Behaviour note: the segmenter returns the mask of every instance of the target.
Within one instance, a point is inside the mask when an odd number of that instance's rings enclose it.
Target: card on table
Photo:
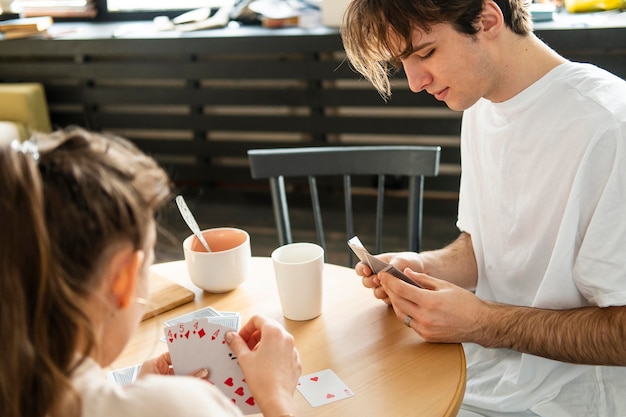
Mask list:
[[[410,279],[403,273],[392,265],[381,260],[370,254],[368,250],[363,245],[358,237],[355,236],[348,241],[348,245],[362,262],[368,265],[374,274],[381,272],[387,272],[397,278],[410,284],[421,288],[422,287]]]
[[[337,376],[335,372],[330,369],[324,370],[300,377],[297,386],[298,391],[302,394],[312,407],[316,407],[333,402],[354,396],[354,392]]]
[[[236,357],[229,347],[224,338],[225,334],[234,329],[210,322],[208,318],[204,317],[187,322],[175,324],[164,329],[166,340],[170,354],[175,375],[187,375],[199,369],[205,368],[210,371],[209,380],[246,414],[258,413],[260,411],[245,381]]]

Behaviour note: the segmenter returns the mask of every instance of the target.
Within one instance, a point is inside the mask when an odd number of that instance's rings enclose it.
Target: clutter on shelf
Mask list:
[[[0,22],[0,39],[6,39],[4,40],[22,38],[45,35],[54,22],[51,16],[43,16],[41,17],[31,17],[11,19]]]
[[[165,16],[160,16],[154,19],[154,23],[159,30],[168,31],[167,30],[185,32],[206,29],[225,27],[231,22],[236,22],[240,24],[259,24],[265,27],[275,28],[295,26],[304,27],[313,27],[322,25],[321,18],[320,4],[321,0],[224,0],[218,7],[205,7],[189,11],[172,19]]]

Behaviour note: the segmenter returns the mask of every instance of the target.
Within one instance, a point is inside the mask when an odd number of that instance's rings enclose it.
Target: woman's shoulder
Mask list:
[[[148,375],[138,379],[133,383],[122,388],[124,398],[129,399],[131,403],[139,402],[131,407],[145,407],[146,414],[152,417],[161,415],[166,416],[178,415],[191,416],[209,416],[213,415],[220,416],[241,416],[240,411],[213,385],[207,381],[192,377]]]
[[[127,417],[139,417],[148,416],[153,417],[178,416],[201,417],[216,416],[242,416],[240,410],[235,406],[214,386],[208,382],[197,378],[182,376],[170,376],[148,375],[140,378],[128,385],[120,386],[109,380],[103,375],[92,368],[83,373],[74,380],[74,386],[81,398],[82,403],[83,417],[109,417],[115,415],[123,415]]]

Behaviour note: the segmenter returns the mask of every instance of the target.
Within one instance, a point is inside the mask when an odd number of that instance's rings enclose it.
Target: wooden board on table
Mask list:
[[[157,274],[151,272],[150,277],[148,302],[142,321],[174,308],[193,300],[195,296],[194,292],[172,281]]]

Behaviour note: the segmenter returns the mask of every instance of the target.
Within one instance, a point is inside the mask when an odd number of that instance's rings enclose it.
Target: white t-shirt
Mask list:
[[[193,377],[152,375],[138,378],[134,383],[121,387],[108,380],[105,373],[96,362],[88,358],[75,372],[72,381],[82,400],[82,412],[81,417],[177,417],[243,416],[240,410],[233,404],[216,388],[208,382]]]
[[[626,82],[592,65],[567,62],[559,66],[515,97],[503,103],[495,103],[482,99],[464,113],[461,140],[462,164],[458,227],[471,235],[478,268],[477,294],[480,298],[508,304],[557,309],[592,306],[626,305]],[[528,409],[545,416],[626,416],[626,367],[601,367],[572,365],[504,349],[486,349],[474,344],[466,344],[468,379],[464,403],[483,409],[514,412]]]

